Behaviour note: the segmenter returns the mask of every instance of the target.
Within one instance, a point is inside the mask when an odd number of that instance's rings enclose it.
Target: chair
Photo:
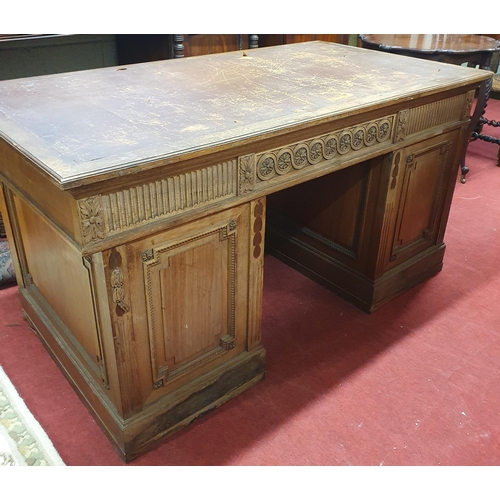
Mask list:
[[[500,168],[500,139],[492,136],[481,133],[483,125],[486,124],[493,127],[500,127],[500,122],[498,121],[486,118],[485,113],[486,115],[487,102],[484,111],[480,118],[476,130],[472,133],[471,140],[479,139],[489,143],[499,144],[497,164]],[[491,82],[488,91],[490,97],[500,98],[500,74],[497,74],[500,62],[500,51],[498,51],[493,58],[490,68],[494,73],[496,73]],[[488,33],[488,37],[500,40],[500,34],[492,35]]]

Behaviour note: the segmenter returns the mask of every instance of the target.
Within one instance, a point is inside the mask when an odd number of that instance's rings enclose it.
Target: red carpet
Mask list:
[[[267,351],[267,376],[263,382],[202,418],[129,465],[500,465],[500,202],[500,168],[496,167],[498,147],[478,140],[469,146],[467,161],[470,171],[465,185],[457,184],[445,241],[447,245],[443,271],[369,316],[276,260],[268,256],[265,269],[263,344]],[[16,288],[0,289],[0,363],[67,465],[123,465],[115,451],[23,319]],[[489,101],[488,118],[500,119],[500,101]],[[500,129],[488,129],[498,137]]]

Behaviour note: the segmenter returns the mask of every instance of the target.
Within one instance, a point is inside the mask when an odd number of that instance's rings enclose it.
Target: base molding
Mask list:
[[[119,451],[123,459],[127,462],[132,460],[169,436],[185,427],[208,412],[218,407],[258,383],[265,375],[265,350],[260,346],[249,352],[244,352],[230,361],[155,402],[155,411],[137,415],[127,420],[124,425],[125,445],[124,449]]]
[[[440,272],[442,268],[445,249],[444,243],[432,247],[392,269],[376,280],[372,280],[331,257],[303,243],[300,239],[291,237],[275,227],[268,224],[266,236],[266,252],[338,295],[367,313],[373,312],[384,304],[420,283]]]
[[[260,345],[251,351],[246,351],[241,354],[145,407],[137,414],[127,419],[123,419],[109,401],[100,392],[96,384],[91,383],[92,377],[81,363],[75,363],[76,356],[60,331],[58,325],[50,319],[51,311],[46,312],[43,307],[37,300],[37,294],[31,294],[29,289],[20,288],[20,297],[26,320],[40,339],[56,364],[110,441],[119,455],[125,462],[129,462],[155,445],[209,411],[218,407],[259,382],[265,375],[265,351]]]

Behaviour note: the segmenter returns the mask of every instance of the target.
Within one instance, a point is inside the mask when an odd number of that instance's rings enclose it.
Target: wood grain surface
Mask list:
[[[187,159],[208,148],[217,151],[264,134],[299,128],[307,123],[350,114],[361,109],[377,109],[394,100],[408,101],[438,89],[443,90],[485,79],[483,71],[424,61],[411,60],[390,54],[376,53],[355,47],[316,41],[282,46],[188,58],[181,61],[171,60],[0,82],[0,129],[3,137],[21,151],[29,151],[29,155],[62,189],[133,172],[135,166],[159,159],[175,162]]]

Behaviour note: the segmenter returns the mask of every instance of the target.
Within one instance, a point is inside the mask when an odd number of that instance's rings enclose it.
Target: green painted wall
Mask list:
[[[81,70],[118,65],[115,35],[37,35],[39,36],[18,37],[11,39],[0,39],[0,80],[10,79]]]

